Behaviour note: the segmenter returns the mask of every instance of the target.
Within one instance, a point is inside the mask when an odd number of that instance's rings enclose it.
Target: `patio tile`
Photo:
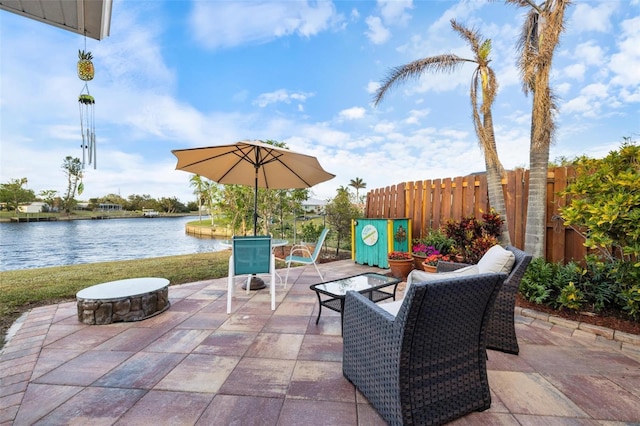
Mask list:
[[[370,404],[358,403],[356,405],[358,422],[358,426],[387,426],[387,423]]]
[[[284,399],[282,398],[269,398],[233,395],[216,395],[210,405],[204,412],[196,424],[201,426],[218,425],[266,426],[272,425],[276,425]]]
[[[225,314],[221,313],[217,313],[199,312],[184,321],[180,324],[176,326],[176,328],[197,329],[205,329],[214,330],[224,323],[229,317]]]
[[[135,425],[191,425],[195,423],[206,408],[213,398],[213,394],[159,391],[152,390],[147,393],[128,410],[114,425],[128,426]]]
[[[308,303],[282,302],[277,308],[273,315],[278,316],[283,315],[298,316],[303,316],[308,317],[313,311],[314,304]]]
[[[165,330],[169,330],[181,323],[192,315],[189,312],[173,311],[170,306],[170,309],[160,314],[146,319],[142,321],[135,322],[135,327],[146,328],[144,327],[152,328],[156,328]]]
[[[194,349],[193,353],[217,355],[236,356],[243,356],[258,334],[253,332],[231,331],[225,331],[217,330],[211,334]]]
[[[76,350],[90,350],[118,334],[123,331],[121,329],[107,325],[91,327],[86,327],[72,334],[62,338],[48,345],[47,348],[52,348]]]
[[[268,321],[263,329],[264,332],[286,333],[297,334],[304,334],[307,328],[309,320],[309,316],[299,316],[277,315],[273,315]]]
[[[153,389],[156,390],[165,390],[191,392],[206,393],[216,393],[239,361],[240,357],[230,357],[214,356],[198,354],[189,355],[158,383]]]
[[[512,414],[532,414],[544,416],[577,417],[589,417],[586,413],[539,374],[501,371],[488,371],[489,380],[492,389]]]
[[[555,386],[582,409],[595,419],[608,420],[619,420],[631,422],[640,422],[640,398],[623,389],[607,378],[602,376],[553,375],[546,379]]]
[[[296,399],[286,399],[282,408],[278,424],[283,426],[296,425],[332,426],[338,425],[345,426],[357,426],[358,423],[355,404],[351,403],[332,401],[298,400]]]
[[[249,331],[260,332],[270,317],[270,315],[250,315],[237,313],[231,315],[227,321],[219,327],[220,330],[231,331]]]
[[[471,426],[478,425],[486,425],[497,426],[502,425],[506,426],[517,425],[518,422],[514,416],[508,413],[500,413],[485,411],[481,412],[474,412],[453,421],[447,424],[454,426],[463,426],[467,425]]]
[[[312,317],[308,324],[306,334],[309,335],[317,334],[324,335],[342,336],[342,332],[341,317],[337,316],[325,315],[325,311],[323,314],[318,323],[319,324],[315,324],[316,316]]]
[[[161,353],[139,352],[105,375],[95,382],[93,386],[115,387],[145,389],[151,389],[174,368],[186,356],[183,354]]]
[[[248,349],[245,355],[249,357],[262,358],[271,358],[287,360],[296,360],[304,335],[299,334],[260,333]]]
[[[70,335],[86,327],[87,326],[83,324],[78,323],[76,324],[52,324],[47,334],[44,342],[44,346],[47,346],[53,343],[62,338]]]
[[[75,386],[66,386],[39,384],[30,383],[28,386],[14,422],[15,425],[31,425],[76,394],[83,390],[83,387]]]
[[[75,422],[94,425],[111,425],[134,404],[144,393],[144,391],[131,389],[98,388],[93,387],[91,388],[86,388],[74,396],[34,424],[37,425],[68,424],[71,418]]]
[[[294,360],[281,360],[262,358],[255,358],[243,357],[221,388],[219,393],[222,394],[269,397],[284,397],[286,393],[295,364]]]
[[[494,350],[487,350],[487,369],[492,370],[514,371],[529,372],[533,372],[535,371],[531,365],[527,363],[526,358],[517,355],[509,354]]]
[[[193,314],[197,312],[205,306],[210,302],[207,300],[193,299],[183,299],[171,304],[170,309],[174,312],[187,312]]]
[[[342,362],[298,361],[294,370],[287,393],[287,398],[296,398],[329,401],[342,401],[355,403],[355,387],[342,375]]]
[[[158,328],[146,328],[134,327],[123,331],[119,334],[99,345],[94,349],[100,351],[127,351],[136,352],[140,351],[158,339],[167,332],[167,330]]]
[[[49,372],[32,381],[38,383],[85,386],[89,385],[128,358],[132,356],[135,352],[95,351],[91,351],[82,354]]]
[[[517,414],[513,416],[518,423],[524,426],[547,426],[551,425],[566,426],[603,426],[605,423],[597,421],[592,419],[564,417],[548,416],[537,416]],[[621,422],[618,426],[626,425]]]
[[[249,315],[263,315],[270,316],[272,313],[270,302],[270,300],[260,302],[252,299],[248,301],[238,308],[235,312],[236,314]]]
[[[584,347],[554,346],[526,345],[521,348],[519,356],[521,357],[537,371],[544,374],[595,374],[596,372],[588,362]]]
[[[177,328],[166,333],[145,348],[145,351],[152,352],[189,353],[203,341],[211,332],[210,330],[201,330],[179,329]]]
[[[307,334],[304,338],[298,355],[299,360],[333,361],[341,362],[343,353],[343,343],[342,338],[338,336],[312,335]]]

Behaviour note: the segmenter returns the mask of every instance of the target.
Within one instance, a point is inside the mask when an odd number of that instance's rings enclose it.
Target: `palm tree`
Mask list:
[[[201,210],[203,200],[207,187],[207,185],[200,175],[195,174],[190,177],[190,186],[195,187],[194,193],[197,197],[198,201],[198,205],[199,221],[202,222],[201,214],[202,208]]]
[[[478,138],[479,144],[484,154],[487,175],[489,202],[492,207],[504,220],[500,239],[503,244],[510,244],[510,240],[503,189],[501,181],[504,170],[498,156],[492,119],[492,106],[497,92],[498,84],[494,71],[490,66],[491,40],[482,38],[478,30],[470,30],[459,24],[455,20],[451,20],[451,26],[471,47],[473,54],[473,59],[463,58],[453,54],[444,54],[420,59],[405,65],[393,68],[376,93],[374,99],[374,104],[378,105],[386,93],[395,83],[420,76],[426,71],[435,72],[452,72],[465,63],[473,63],[477,65],[472,75],[470,94],[474,127]],[[478,108],[478,88],[482,96],[482,103]]]
[[[351,187],[355,188],[356,192],[356,199],[358,203],[360,202],[359,193],[359,189],[365,189],[367,185],[362,179],[363,178],[356,177],[355,179],[351,179],[349,185]]]
[[[558,111],[553,93],[549,85],[549,78],[554,51],[558,44],[560,36],[564,29],[564,14],[567,7],[571,4],[571,0],[548,0],[538,4],[530,0],[507,0],[505,1],[528,9],[517,45],[520,56],[518,62],[525,94],[533,92],[530,145],[530,170],[527,217],[525,233],[525,251],[536,257],[544,257],[544,244],[546,229],[546,211],[547,177],[550,147],[555,131],[554,115]]]

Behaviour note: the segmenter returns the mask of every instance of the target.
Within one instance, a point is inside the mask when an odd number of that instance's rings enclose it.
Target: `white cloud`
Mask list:
[[[623,21],[621,25],[621,33],[618,39],[617,44],[619,52],[612,55],[609,64],[609,68],[615,75],[612,82],[621,86],[630,86],[632,87],[640,85],[640,46],[640,16]]]
[[[333,27],[338,27],[343,20],[342,16],[338,14],[332,2],[321,0],[312,2],[304,1],[278,2],[246,1],[239,2],[202,0],[193,2],[193,7],[190,19],[194,36],[198,42],[210,49],[233,47],[247,43],[258,44],[269,42],[274,39],[295,34],[304,37],[309,37]]]
[[[366,35],[373,44],[382,44],[389,39],[391,34],[389,30],[385,28],[380,17],[374,16],[370,16],[366,18],[366,22],[369,30],[365,32]]]
[[[381,85],[379,82],[375,81],[369,81],[367,85],[366,91],[371,94],[375,93],[380,87]]]
[[[578,80],[583,80],[586,69],[584,65],[580,63],[576,64],[573,64],[568,66],[564,68],[563,72],[567,77],[572,78]]]
[[[578,44],[573,51],[572,56],[588,65],[600,66],[604,61],[605,57],[605,53],[604,49],[593,40],[588,41],[583,43]]]
[[[391,24],[402,25],[406,24],[411,17],[406,11],[408,9],[413,9],[413,4],[412,0],[378,0],[377,4],[380,10],[382,18],[386,24],[391,25]]]
[[[417,125],[421,123],[421,119],[429,115],[430,111],[430,109],[423,109],[421,110],[413,110],[409,111],[409,117],[405,120],[405,124],[413,124]]]
[[[568,24],[572,31],[580,32],[589,31],[605,32],[610,30],[611,26],[610,18],[617,9],[618,5],[616,1],[603,1],[598,3],[597,2],[595,7],[591,7],[592,2],[580,2],[576,4],[573,14]]]
[[[354,120],[363,118],[365,115],[366,111],[364,108],[360,107],[351,107],[353,108],[346,109],[339,112],[339,116],[347,120]]]
[[[292,101],[304,102],[310,97],[314,95],[311,93],[302,93],[290,92],[285,89],[280,89],[273,92],[260,94],[252,103],[260,107],[265,107],[270,104],[277,103],[285,103],[289,104]]]

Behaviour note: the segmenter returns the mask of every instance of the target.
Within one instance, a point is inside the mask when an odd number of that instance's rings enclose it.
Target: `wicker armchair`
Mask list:
[[[487,348],[513,354],[519,354],[519,348],[515,332],[514,315],[516,296],[519,290],[520,283],[525,271],[531,260],[532,256],[521,250],[510,245],[505,248],[515,254],[515,261],[510,273],[504,282],[495,302],[494,307],[487,331]],[[449,262],[439,262],[437,266],[437,272],[446,272],[455,270],[469,265],[468,264]]]
[[[352,291],[348,292],[345,299],[343,338],[343,375],[356,386],[390,425],[432,425],[445,423],[476,410],[481,411],[490,407],[491,399],[486,370],[486,329],[492,304],[507,274],[480,274],[414,284],[409,289],[396,316],[386,311],[359,293]]]

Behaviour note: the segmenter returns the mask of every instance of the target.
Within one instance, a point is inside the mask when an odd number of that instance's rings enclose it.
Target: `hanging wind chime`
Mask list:
[[[93,79],[95,70],[92,61],[93,57],[91,53],[86,51],[86,39],[85,42],[85,50],[79,50],[78,56],[77,69],[78,76],[85,84],[80,94],[78,99],[80,114],[80,118],[82,141],[82,167],[84,168],[86,164],[93,165],[95,170],[97,165],[96,148],[96,143],[94,113],[95,99],[89,92],[87,82]]]

